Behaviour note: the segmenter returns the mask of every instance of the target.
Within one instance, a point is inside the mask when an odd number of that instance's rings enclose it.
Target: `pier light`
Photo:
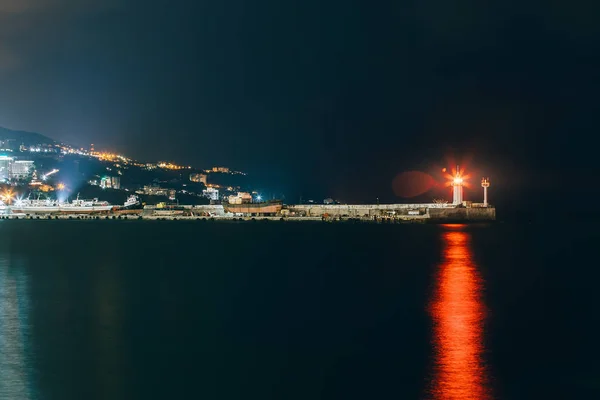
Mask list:
[[[482,178],[481,185],[483,189],[484,193],[484,199],[483,203],[486,208],[488,205],[488,197],[487,190],[490,185],[489,178]]]
[[[453,195],[453,204],[458,205],[462,204],[463,200],[463,186],[465,185],[464,178],[465,178],[462,173],[458,165],[457,164],[454,176],[452,177]]]

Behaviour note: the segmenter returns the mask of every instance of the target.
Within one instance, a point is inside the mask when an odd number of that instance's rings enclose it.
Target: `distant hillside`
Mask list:
[[[22,131],[18,131],[12,130],[6,128],[0,127],[0,141],[7,140],[14,140],[17,145],[23,144],[29,146],[40,144],[52,144],[56,143],[54,140],[38,133]]]

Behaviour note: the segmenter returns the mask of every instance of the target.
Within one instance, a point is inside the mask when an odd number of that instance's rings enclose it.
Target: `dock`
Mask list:
[[[285,206],[281,213],[274,215],[236,215],[225,213],[222,206],[217,205],[197,206],[181,206],[176,210],[168,210],[149,207],[138,210],[119,210],[106,213],[71,214],[30,214],[6,213],[0,215],[0,220],[135,220],[158,221],[265,221],[286,221],[293,222],[312,221],[335,222],[343,221],[385,223],[435,223],[495,221],[496,215],[494,207],[467,206],[460,207],[444,204],[386,204],[382,205],[293,205]]]

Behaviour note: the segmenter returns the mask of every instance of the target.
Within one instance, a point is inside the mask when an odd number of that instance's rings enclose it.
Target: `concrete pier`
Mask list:
[[[351,221],[434,223],[491,221],[496,219],[495,208],[469,204],[461,206],[433,204],[398,204],[364,205],[293,205],[285,206],[280,215],[272,216],[258,216],[226,214],[221,205],[192,206],[184,206],[180,209],[176,210],[157,209],[152,207],[147,207],[142,210],[134,210],[118,211],[107,214],[61,214],[55,215],[33,214],[9,214],[0,215],[0,219],[22,219],[51,220],[55,219],[84,220],[208,220],[231,221],[255,221],[259,220],[270,221]]]

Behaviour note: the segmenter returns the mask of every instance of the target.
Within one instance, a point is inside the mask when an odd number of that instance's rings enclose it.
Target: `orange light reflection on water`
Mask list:
[[[436,287],[431,306],[431,313],[434,324],[434,340],[435,350],[434,369],[431,393],[434,399],[490,399],[482,356],[483,350],[483,326],[485,315],[485,309],[481,299],[482,283],[472,256],[471,238],[462,225],[446,225],[442,234],[443,248],[442,262],[437,273]]]

